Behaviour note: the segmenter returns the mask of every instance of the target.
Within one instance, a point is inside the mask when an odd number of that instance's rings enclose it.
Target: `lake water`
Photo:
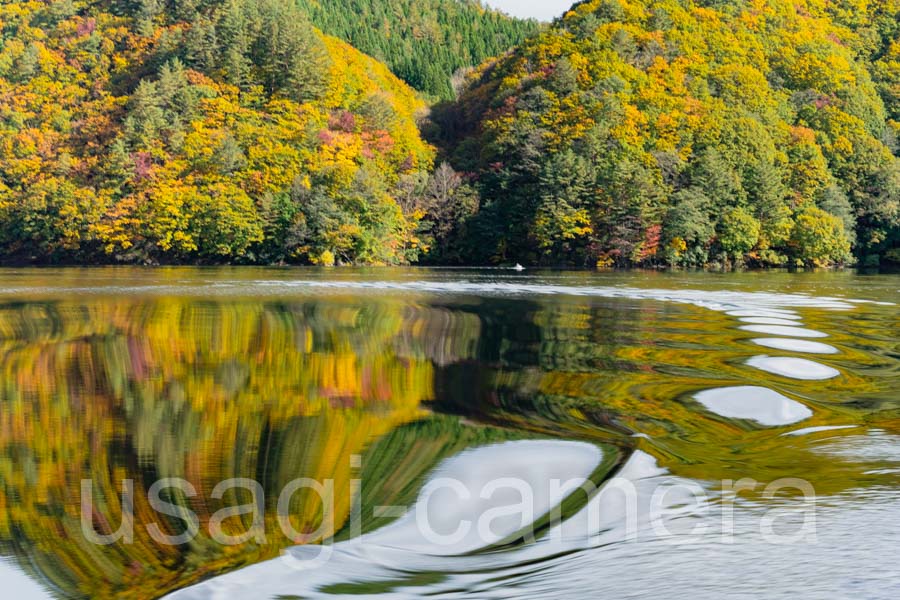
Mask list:
[[[129,269],[0,270],[0,581],[8,598],[399,598],[899,598],[900,592],[900,321],[900,277],[846,272],[705,274],[543,272],[492,270]]]

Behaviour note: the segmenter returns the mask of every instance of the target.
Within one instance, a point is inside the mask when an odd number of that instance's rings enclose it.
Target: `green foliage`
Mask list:
[[[729,210],[723,214],[718,224],[718,244],[727,256],[737,261],[741,261],[758,243],[761,231],[761,223],[745,209],[738,207]]]
[[[118,0],[61,2],[0,2],[0,248],[7,261],[70,261],[288,263],[534,263],[551,265],[702,266],[712,261],[764,265],[846,263],[846,244],[865,264],[892,257],[900,244],[899,0],[877,0],[861,6],[814,2],[696,3],[690,0],[588,0],[542,31],[535,22],[513,20],[470,0],[302,2],[298,0]],[[460,98],[434,105],[428,119],[424,102],[383,65],[315,28],[340,36],[388,63],[402,78],[437,98]],[[439,140],[447,163],[432,173],[436,151],[422,139]],[[499,56],[463,78],[459,71],[493,54]]]
[[[584,207],[590,184],[589,164],[582,158],[570,151],[557,154],[545,165],[538,180],[542,193],[531,235],[544,255],[551,256],[564,256],[579,252],[579,248],[592,232],[590,219]]]
[[[670,264],[684,266],[702,266],[709,261],[709,250],[715,235],[715,225],[711,217],[712,201],[698,188],[691,187],[678,191],[673,195],[672,204],[666,213],[664,233],[666,252],[665,260]]]
[[[220,76],[229,83],[247,89],[257,85],[262,87],[268,95],[280,95],[298,101],[316,100],[324,94],[327,84],[328,54],[321,39],[296,3],[289,0],[262,0],[255,2],[240,0],[228,0],[211,13],[195,13],[189,35],[185,36],[182,52],[189,64],[212,76]]]
[[[415,88],[437,98],[448,99],[454,96],[452,78],[457,71],[477,65],[489,58],[503,53],[539,30],[539,24],[534,21],[513,19],[500,12],[487,9],[477,0],[296,0],[301,10],[308,14],[313,23],[326,33],[341,38],[366,53],[384,62],[402,79]]]
[[[792,249],[792,256],[798,264],[810,266],[820,266],[845,263],[850,257],[850,244],[844,232],[841,219],[815,207],[810,207],[801,212],[796,218],[790,242]]]
[[[887,252],[884,258],[885,262],[896,265],[900,264],[900,248],[896,248]]]

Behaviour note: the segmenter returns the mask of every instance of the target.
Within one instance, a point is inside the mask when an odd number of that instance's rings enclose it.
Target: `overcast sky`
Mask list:
[[[486,4],[500,9],[512,15],[520,17],[534,17],[545,21],[549,21],[565,12],[577,0],[483,0]]]

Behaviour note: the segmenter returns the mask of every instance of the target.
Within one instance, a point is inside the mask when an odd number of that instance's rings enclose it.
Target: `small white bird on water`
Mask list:
[[[520,272],[525,271],[525,266],[524,268],[521,264],[517,263],[513,269],[516,271]]]

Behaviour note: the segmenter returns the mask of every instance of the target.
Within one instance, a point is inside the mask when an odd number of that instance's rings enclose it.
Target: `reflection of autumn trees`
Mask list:
[[[5,551],[17,554],[23,567],[60,594],[97,597],[150,597],[214,573],[276,555],[278,549],[292,543],[282,535],[274,514],[278,495],[285,484],[298,477],[335,480],[335,528],[341,528],[350,511],[351,457],[397,426],[423,417],[420,403],[432,397],[433,370],[426,346],[436,344],[444,355],[454,349],[439,341],[442,328],[450,327],[457,339],[464,331],[445,320],[430,326],[427,313],[374,302],[363,307],[341,303],[317,304],[208,303],[166,298],[155,302],[99,301],[87,305],[48,303],[3,306],[0,310],[0,378],[0,538]],[[256,478],[265,490],[267,544],[224,547],[211,540],[207,521],[221,507],[250,503],[249,493],[233,492],[220,501],[210,498],[215,484],[232,477]],[[198,514],[202,533],[187,546],[164,547],[151,540],[144,524],[156,522],[169,536],[183,532],[184,522],[157,514],[148,505],[147,490],[152,483],[163,477],[184,478],[197,488],[197,498],[173,500]],[[82,535],[79,517],[80,479],[94,480],[94,526],[99,534],[115,531],[121,521],[120,497],[123,479],[135,479],[135,543],[93,547]],[[292,498],[291,525],[299,532],[313,532],[322,520],[322,503],[311,493],[299,492]],[[225,533],[236,535],[251,528],[251,514],[225,521]]]
[[[754,336],[738,331],[735,318],[703,308],[673,304],[606,300],[601,304],[570,298],[561,300],[486,308],[482,317],[493,324],[490,343],[482,339],[482,362],[457,364],[439,372],[439,387],[457,391],[439,395],[439,410],[472,414],[491,423],[573,437],[605,440],[647,450],[678,475],[709,482],[750,477],[766,482],[785,477],[803,477],[814,481],[819,494],[836,493],[879,480],[877,475],[861,477],[858,465],[815,452],[815,438],[780,437],[785,433],[803,427],[872,423],[889,429],[897,409],[892,386],[897,364],[872,328],[872,315],[826,315],[841,324],[816,323],[827,316],[812,314],[805,316],[810,325],[830,332],[829,342],[841,346],[840,363],[850,365],[839,378],[827,381],[799,381],[769,375],[743,365],[748,358],[766,351],[742,340]],[[801,424],[777,428],[758,426],[751,421],[722,418],[705,410],[691,398],[700,390],[741,385],[767,386],[810,407],[815,415]],[[879,353],[854,349],[864,334]],[[632,431],[647,434],[649,439],[628,439]]]
[[[796,475],[811,480],[821,495],[884,482],[855,463],[815,452],[816,437],[780,437],[793,428],[867,423],[896,432],[895,351],[877,324],[891,321],[893,307],[831,313],[803,311],[804,324],[827,332],[842,354],[820,359],[842,368],[844,376],[825,382],[796,382],[748,369],[744,361],[762,352],[732,317],[693,306],[659,302],[558,296],[534,300],[499,298],[352,297],[332,293],[327,299],[193,300],[184,297],[0,303],[0,550],[61,596],[150,598],[209,576],[272,557],[295,541],[282,534],[274,512],[280,491],[296,477],[335,481],[334,529],[338,540],[350,537],[351,478],[361,478],[362,531],[369,531],[386,523],[373,517],[372,507],[409,505],[439,460],[479,444],[533,435],[611,443],[625,450],[607,453],[610,468],[634,447],[648,451],[675,474],[706,482],[751,477],[763,482]],[[765,385],[809,406],[815,415],[797,427],[769,428],[713,415],[691,399],[698,390],[739,385]],[[264,487],[266,542],[224,547],[209,536],[210,517],[223,507],[250,504],[250,492],[237,490],[216,501],[211,491],[221,480],[240,477],[256,479]],[[160,478],[183,478],[196,487],[197,497],[169,499],[200,517],[200,535],[184,546],[163,546],[153,541],[143,525],[156,522],[169,536],[183,532],[184,523],[150,509],[147,490]],[[114,532],[121,521],[121,481],[135,481],[135,543],[93,546],[82,535],[79,516],[80,481],[93,479],[93,525],[99,534]],[[292,496],[291,525],[301,536],[317,529],[323,520],[322,502],[308,491]],[[225,520],[225,534],[238,535],[252,528],[250,514]],[[175,270],[158,275],[174,288],[190,278]],[[459,414],[464,420],[427,412],[424,403],[439,413]],[[355,453],[363,456],[359,470],[350,466]],[[135,273],[116,271],[123,285]]]

